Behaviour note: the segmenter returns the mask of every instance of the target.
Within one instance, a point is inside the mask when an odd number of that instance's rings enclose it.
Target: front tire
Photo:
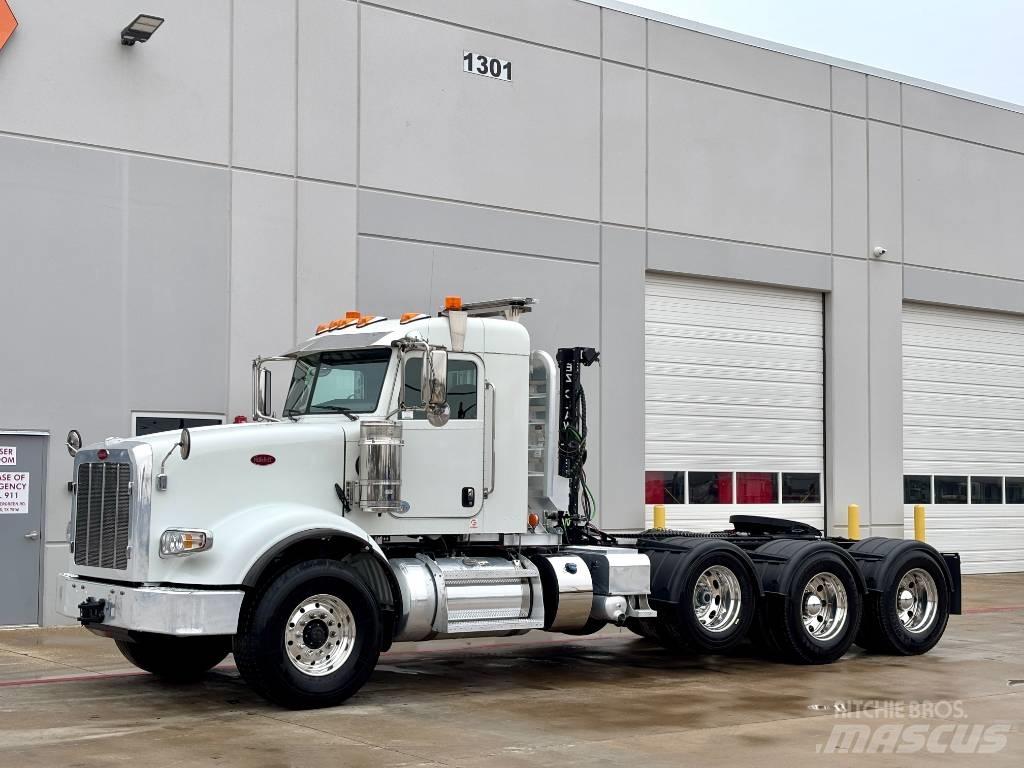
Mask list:
[[[126,659],[139,668],[170,682],[192,682],[202,678],[205,673],[223,660],[231,650],[231,638],[227,636],[188,637],[148,634],[137,634],[127,639],[115,641],[116,646]]]
[[[370,676],[378,660],[381,646],[381,621],[377,601],[360,579],[335,560],[319,559],[297,564],[281,572],[259,591],[249,596],[244,603],[234,646],[236,663],[245,681],[268,700],[289,708],[300,709],[335,706],[358,691]]]

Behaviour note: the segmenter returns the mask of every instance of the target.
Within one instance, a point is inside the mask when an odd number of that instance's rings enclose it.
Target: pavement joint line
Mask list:
[[[30,658],[39,661],[53,664],[88,673],[93,674],[93,670],[83,667],[67,663],[34,655],[26,652],[4,647],[0,651],[9,653],[26,658]]]
[[[50,684],[96,681],[145,676],[151,674],[142,670],[127,670],[119,672],[104,673],[85,670],[86,674],[39,678],[29,678],[0,681],[0,688]],[[236,670],[235,666],[230,664],[213,667],[210,671],[227,671]]]
[[[969,608],[963,610],[963,614],[982,614],[1020,611],[1024,610],[1024,604],[1020,605],[997,606]]]

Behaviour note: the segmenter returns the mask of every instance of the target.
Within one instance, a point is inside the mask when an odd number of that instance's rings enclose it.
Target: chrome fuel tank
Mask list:
[[[399,618],[396,641],[412,641],[454,636],[508,634],[543,628],[544,607],[539,574],[536,567],[526,558],[510,559],[494,557],[431,558],[425,554],[412,558],[396,558],[389,561],[400,584],[403,597],[402,614]]]

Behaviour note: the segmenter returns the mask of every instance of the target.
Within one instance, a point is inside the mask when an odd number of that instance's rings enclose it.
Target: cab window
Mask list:
[[[302,358],[296,362],[284,409],[284,416],[337,413],[370,413],[376,409],[391,356],[391,351],[388,347],[327,352]]]
[[[479,418],[478,407],[478,366],[473,360],[450,359],[448,363],[447,380],[448,402],[453,420],[470,420]],[[421,391],[422,356],[407,357],[404,367],[403,401],[406,406],[419,408],[422,404]],[[413,411],[413,418],[418,420],[426,417],[422,411]]]

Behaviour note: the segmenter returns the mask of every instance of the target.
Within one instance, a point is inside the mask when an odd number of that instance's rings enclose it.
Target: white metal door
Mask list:
[[[47,437],[43,435],[0,433],[0,561],[3,565],[3,592],[0,598],[0,625],[16,625],[37,624],[39,620],[39,598],[40,566],[44,536],[43,517]]]
[[[943,551],[960,551],[964,572],[1024,571],[1024,317],[920,304],[905,304],[903,318],[905,527],[907,536],[913,536],[913,505],[920,502],[926,506],[927,540]]]
[[[820,293],[745,284],[649,274],[646,283],[646,451],[648,523],[655,503],[666,503],[670,527],[689,529],[723,529],[731,514],[756,514],[789,518],[824,528],[823,329],[823,301]]]

